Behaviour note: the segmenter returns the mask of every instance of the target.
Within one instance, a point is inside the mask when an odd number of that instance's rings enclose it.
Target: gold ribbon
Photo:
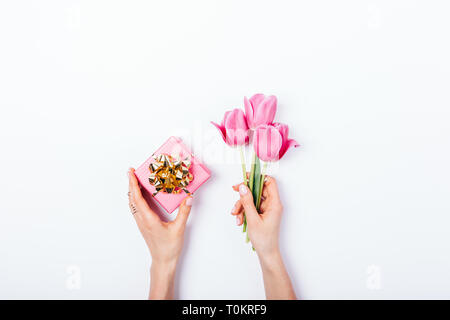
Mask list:
[[[150,172],[149,183],[155,187],[156,191],[153,195],[154,196],[161,191],[171,194],[172,193],[177,194],[183,191],[190,194],[186,188],[193,179],[193,175],[188,171],[192,163],[187,158],[183,160],[178,160],[167,154],[161,154],[153,158],[156,160],[149,165]]]

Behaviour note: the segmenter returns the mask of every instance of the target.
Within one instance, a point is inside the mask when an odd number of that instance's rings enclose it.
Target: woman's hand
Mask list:
[[[243,184],[232,186],[235,191],[239,192],[241,199],[237,201],[231,213],[236,216],[236,222],[238,226],[242,225],[244,218],[244,210],[245,212],[247,221],[249,238],[258,255],[271,255],[275,253],[279,250],[278,240],[279,230],[283,208],[279,195],[276,180],[272,177],[266,176],[263,188],[259,215],[254,205],[252,194],[248,187]]]
[[[259,258],[262,270],[266,295],[266,299],[297,299],[290,279],[283,262],[278,243],[280,225],[283,208],[279,195],[276,180],[272,177],[267,176],[264,183],[260,207],[260,213],[258,213],[254,205],[252,193],[246,185],[242,184],[233,186],[233,189],[241,194],[239,199],[232,210],[232,214],[236,216],[238,226],[242,225],[244,216],[244,211],[247,221],[247,231],[252,244]]]
[[[173,299],[173,280],[175,273],[177,262],[183,247],[185,226],[188,219],[192,203],[192,197],[187,197],[180,206],[176,219],[171,222],[163,222],[156,213],[152,211],[143,197],[137,180],[132,167],[128,172],[129,178],[129,205],[141,233],[150,251],[152,257],[151,278],[150,299]]]

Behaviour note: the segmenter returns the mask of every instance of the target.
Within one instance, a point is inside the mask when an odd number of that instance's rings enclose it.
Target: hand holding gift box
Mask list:
[[[210,172],[203,163],[200,162],[182,142],[180,138],[170,137],[162,146],[134,172],[139,182],[169,214],[173,212],[189,194],[194,193],[210,176]]]

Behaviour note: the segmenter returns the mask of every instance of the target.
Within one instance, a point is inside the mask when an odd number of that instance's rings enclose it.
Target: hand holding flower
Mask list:
[[[266,96],[263,94],[255,94],[250,99],[244,98],[245,116],[241,109],[234,109],[225,113],[224,118],[221,125],[212,122],[220,131],[225,142],[231,146],[240,146],[240,152],[244,185],[247,186],[252,194],[256,212],[260,210],[262,191],[263,193],[263,183],[265,176],[268,163],[281,159],[289,148],[300,146],[296,141],[288,138],[289,130],[287,125],[279,123],[273,123],[277,108],[277,98],[274,96]],[[247,175],[243,146],[247,144],[251,138],[254,150],[249,175]],[[243,232],[247,232],[247,225],[246,216],[244,213],[242,217],[243,228]],[[260,160],[265,161],[262,171]],[[247,233],[246,242],[248,242],[249,238]]]
[[[260,205],[260,210],[259,215],[254,204],[252,193],[245,184],[241,184],[233,186],[234,190],[239,192],[240,199],[232,210],[232,214],[237,216],[238,225],[242,223],[243,211],[245,210],[248,226],[248,234],[259,258],[264,280],[264,285],[267,299],[297,299],[289,276],[283,262],[278,243],[279,230],[283,208],[279,195],[276,180],[271,177],[266,177],[263,187],[262,195],[263,199]]]
[[[264,183],[262,193],[262,200],[260,204],[259,215],[256,209],[253,198],[252,193],[246,185],[240,184],[233,186],[233,189],[240,194],[240,200],[237,201],[232,211],[232,215],[235,215],[238,227],[243,223],[243,215],[245,210],[248,226],[248,234],[252,244],[258,255],[262,255],[267,256],[272,255],[278,251],[278,241],[279,229],[283,208],[279,195],[276,181],[273,177],[267,176]]]

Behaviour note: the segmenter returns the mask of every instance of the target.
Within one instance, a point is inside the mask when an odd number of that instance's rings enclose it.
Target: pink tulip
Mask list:
[[[255,131],[253,137],[253,146],[256,154],[260,160],[265,161],[272,161],[277,160],[282,144],[282,137],[278,129],[273,126],[267,125],[260,125]]]
[[[260,125],[265,125],[272,124],[276,113],[277,107],[277,98],[274,96],[266,96],[263,94],[255,94],[249,99],[246,97],[244,97],[244,103],[247,122],[249,128],[254,129]]]
[[[289,148],[293,147],[297,147],[300,145],[294,140],[288,138],[289,129],[287,125],[278,123],[273,124],[275,125],[262,125],[256,128],[253,138],[253,144],[255,152],[259,158],[263,161],[274,161],[278,160],[282,158]]]
[[[210,122],[218,128],[222,135],[223,140],[230,146],[237,146],[247,144],[249,140],[248,132],[248,128],[246,120],[244,113],[241,109],[234,109],[231,111],[227,111],[225,114],[221,124],[220,125],[214,122]]]

